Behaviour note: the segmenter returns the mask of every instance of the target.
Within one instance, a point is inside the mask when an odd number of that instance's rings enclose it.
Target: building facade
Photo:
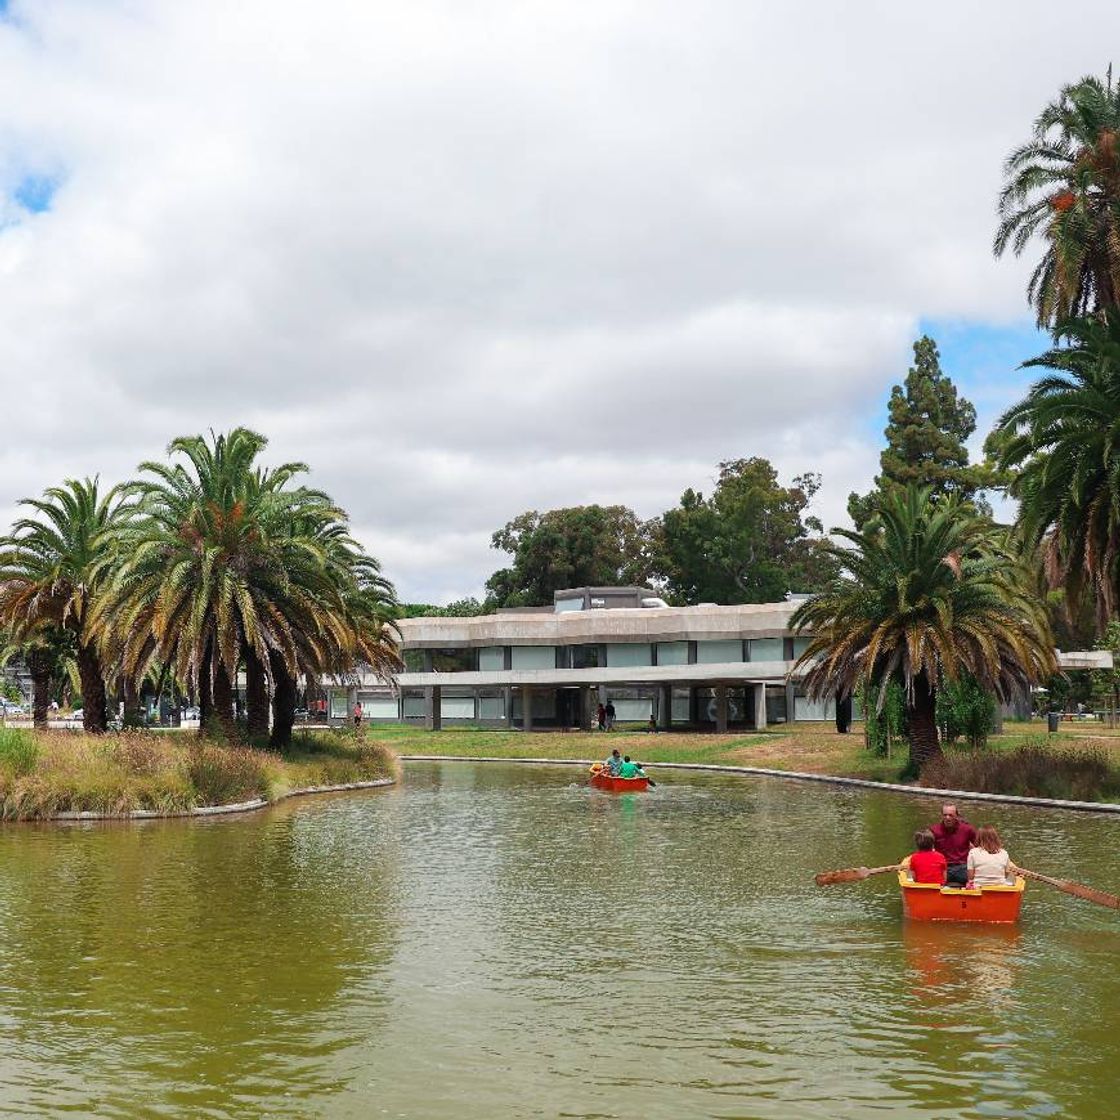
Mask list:
[[[795,719],[833,719],[833,703],[812,702],[788,675],[808,640],[793,633],[788,624],[797,602],[727,606],[669,607],[646,588],[580,588],[556,592],[553,607],[510,609],[478,617],[427,617],[400,620],[405,671],[398,677],[396,694],[372,678],[330,688],[330,715],[345,720],[360,701],[364,720],[401,720],[435,729],[448,723],[517,728],[591,728],[599,704],[612,703],[619,723],[655,724],[662,729],[693,727],[758,729]]]

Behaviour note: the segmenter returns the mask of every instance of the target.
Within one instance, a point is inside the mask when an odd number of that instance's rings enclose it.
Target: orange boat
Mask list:
[[[626,778],[610,775],[602,764],[596,763],[591,768],[591,785],[598,789],[611,792],[632,792],[647,791],[649,784],[649,779],[645,776]]]
[[[995,885],[972,889],[959,888],[912,882],[903,870],[898,875],[902,897],[904,916],[915,921],[952,921],[998,923],[1013,923],[1018,921],[1026,879],[1017,876],[1014,885]]]

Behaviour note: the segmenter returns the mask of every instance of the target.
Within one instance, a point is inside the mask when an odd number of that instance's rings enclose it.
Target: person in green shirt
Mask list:
[[[640,764],[631,761],[630,756],[624,756],[622,765],[619,772],[620,777],[627,778],[645,777],[644,772]]]

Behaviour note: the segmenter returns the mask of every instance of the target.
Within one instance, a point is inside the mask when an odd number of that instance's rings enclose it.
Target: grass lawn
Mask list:
[[[730,734],[698,733],[648,733],[624,728],[611,733],[453,729],[432,732],[412,727],[379,727],[371,733],[402,755],[422,754],[472,757],[602,759],[615,747],[643,763],[671,762],[740,765],[834,775],[889,782],[900,781],[909,756],[904,743],[889,759],[866,751],[860,723],[848,735],[839,735],[831,723],[797,723],[776,726],[763,733]],[[1045,796],[1070,796],[1111,799],[1112,781],[1099,766],[1101,787],[1099,794],[1084,785],[1066,790],[1056,776],[1054,789],[1042,789],[1037,775],[1022,774],[1023,766],[1017,756],[1027,749],[1037,767],[1040,750],[1059,767],[1072,754],[1099,753],[1114,776],[1120,766],[1120,730],[1085,722],[1063,722],[1060,733],[1048,737],[1043,720],[1005,725],[1004,733],[990,738],[984,755],[1007,763],[983,778],[982,786],[996,792],[1030,792]],[[974,772],[965,765],[971,754],[963,744],[946,747],[947,758],[962,765],[946,770],[946,777],[965,777]]]

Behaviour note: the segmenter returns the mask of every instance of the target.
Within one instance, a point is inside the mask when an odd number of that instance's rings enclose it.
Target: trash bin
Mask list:
[[[1060,712],[1050,712],[1047,714],[1048,730],[1049,733],[1056,733],[1059,729]]]

